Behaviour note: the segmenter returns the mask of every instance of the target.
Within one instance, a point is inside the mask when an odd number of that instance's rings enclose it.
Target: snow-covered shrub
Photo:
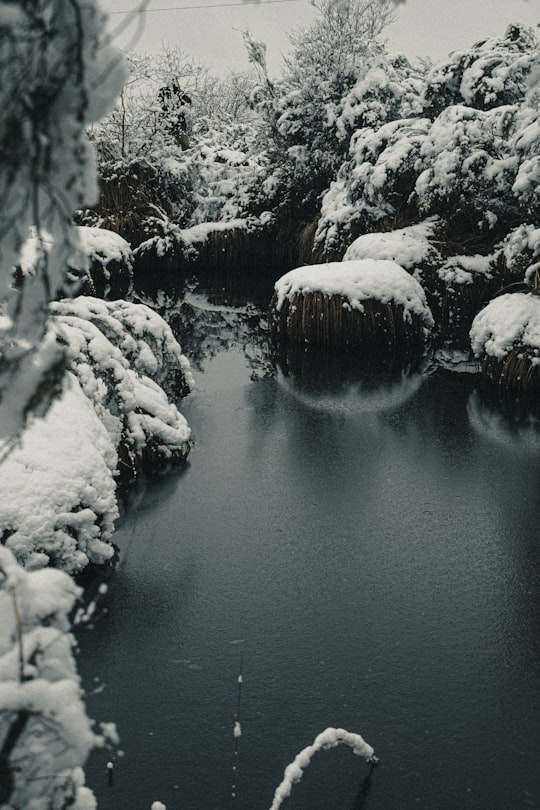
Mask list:
[[[410,118],[389,122],[377,129],[365,128],[356,132],[351,139],[350,150],[351,159],[342,165],[336,178],[322,199],[320,220],[315,241],[327,253],[342,253],[358,234],[370,230],[375,230],[383,220],[394,219],[400,210],[406,207],[417,176],[417,164],[422,146],[430,127],[429,118]]]
[[[487,378],[504,387],[524,390],[537,390],[540,386],[540,296],[528,293],[506,293],[492,300],[474,319],[470,332],[471,347],[475,356],[481,359],[483,371]]]
[[[125,297],[130,290],[133,267],[133,255],[129,243],[118,234],[110,230],[96,227],[78,226],[78,231],[82,252],[89,262],[89,267],[70,267],[70,271],[79,276],[85,277],[85,286],[95,295],[99,297]]]
[[[0,95],[0,252],[0,428],[2,437],[18,433],[29,411],[43,412],[57,388],[51,377],[58,376],[61,358],[54,344],[43,343],[48,315],[47,305],[64,283],[68,260],[76,248],[76,231],[68,225],[74,211],[95,200],[97,191],[93,150],[86,136],[85,127],[105,114],[120,89],[123,78],[122,60],[107,42],[104,33],[104,19],[93,0],[45,0],[39,3],[3,3],[0,7],[0,57],[2,68]],[[12,285],[14,269],[19,264],[20,250],[32,226],[39,241],[39,259],[33,272],[17,285]],[[53,245],[45,245],[50,236]]]
[[[507,29],[503,38],[492,38],[476,43],[472,48],[454,51],[447,60],[435,65],[427,76],[424,94],[425,112],[435,118],[446,108],[455,105],[465,105],[481,110],[489,110],[499,106],[512,105],[521,102],[526,92],[528,75],[534,63],[534,51],[538,44],[532,29],[513,23]]]
[[[114,231],[126,239],[133,248],[146,238],[145,225],[152,218],[166,218],[172,211],[172,204],[162,186],[162,175],[155,165],[145,160],[127,160],[104,163],[100,164],[100,194],[98,203],[92,210],[87,209],[78,213],[77,220],[80,224],[101,227]],[[182,197],[182,185],[178,179],[178,195]]]
[[[285,340],[329,346],[377,346],[394,351],[414,350],[424,346],[434,322],[421,285],[404,269],[391,260],[363,260],[339,262],[297,268],[284,275],[276,282],[269,312],[269,321],[272,332]]]
[[[433,123],[422,142],[416,167],[418,175],[414,188],[416,203],[423,215],[461,210],[470,221],[472,230],[478,221],[484,220],[489,226],[501,221],[507,221],[517,214],[516,207],[512,200],[511,189],[518,159],[506,148],[516,112],[516,107],[498,107],[488,111],[483,111],[462,105],[454,105],[444,110]]]
[[[502,275],[493,255],[452,255],[432,265],[426,265],[417,272],[416,276],[425,289],[427,299],[436,323],[436,332],[443,342],[464,349],[468,348],[469,331],[473,320],[477,313],[501,287]]]
[[[84,392],[93,404],[117,447],[121,441],[126,447],[135,472],[138,460],[150,454],[152,462],[160,457],[164,461],[185,458],[189,450],[189,428],[174,404],[168,401],[166,390],[180,398],[189,391],[193,383],[189,365],[171,331],[162,318],[146,306],[123,301],[107,302],[89,297],[82,297],[53,303],[51,307],[58,338],[66,344],[69,365],[77,376]]]
[[[333,172],[341,150],[332,127],[341,98],[355,83],[366,67],[382,50],[378,38],[391,16],[391,3],[385,0],[381,3],[373,0],[362,0],[352,3],[337,3],[330,0],[322,0],[314,3],[318,14],[311,25],[290,34],[291,52],[284,57],[284,68],[280,91],[275,100],[275,128],[276,144],[280,150],[303,150],[306,174],[321,175],[321,182],[327,179],[326,175]]]
[[[366,128],[375,129],[390,121],[422,116],[422,92],[424,88],[425,69],[422,65],[412,65],[403,55],[382,54],[372,60],[368,70],[342,98],[335,112],[335,128],[339,138],[348,140],[358,130]]]
[[[517,156],[519,167],[512,188],[512,192],[525,214],[524,219],[531,221],[538,220],[540,208],[540,120],[538,114],[540,103],[540,45],[531,54],[533,67],[528,78],[528,85],[524,100],[517,113],[515,127],[510,146]]]
[[[394,261],[411,273],[427,264],[439,263],[442,259],[436,245],[438,240],[436,235],[439,217],[433,217],[417,224],[387,232],[376,232],[363,235],[357,238],[349,247],[345,253],[343,261],[363,259],[382,259]]]
[[[149,308],[123,301],[111,302],[81,297],[52,304],[51,328],[65,345],[70,370],[65,376],[61,394],[43,419],[33,421],[23,434],[20,444],[2,465],[2,500],[0,504],[0,528],[3,542],[28,569],[51,565],[77,574],[89,563],[102,564],[113,558],[112,536],[117,515],[117,476],[125,480],[136,475],[141,463],[151,471],[164,462],[185,458],[189,450],[189,429],[184,418],[167,398],[165,390],[179,398],[193,385],[189,366],[166,323]]]
[[[84,786],[84,775],[81,768],[92,748],[103,743],[103,739],[96,735],[86,714],[73,654],[74,640],[71,634],[68,616],[81,592],[67,574],[52,569],[26,573],[8,549],[0,547],[0,722],[0,806],[7,808],[23,808],[27,810],[95,810],[96,803],[92,792]]]
[[[501,252],[497,254],[498,261],[502,266],[507,280],[517,282],[524,281],[538,288],[540,269],[540,228],[532,224],[522,224],[510,231],[502,242],[495,247]]]
[[[437,213],[446,217],[453,232],[471,233],[492,232],[495,239],[521,221],[536,221],[540,206],[540,175],[537,74],[540,50],[532,31],[512,25],[504,38],[487,42],[451,56],[450,60],[430,70],[422,94],[418,74],[398,73],[390,62],[378,64],[343,100],[341,117],[336,121],[340,133],[351,134],[348,161],[344,162],[321,202],[321,216],[315,242],[329,257],[339,256],[357,234],[381,228],[381,220],[400,218],[410,221]],[[371,115],[376,123],[368,124]]]
[[[270,80],[266,71],[263,43],[255,43],[247,36],[248,47],[259,46],[253,59],[258,65],[261,82],[251,97],[261,119],[259,143],[265,145],[271,162],[262,188],[268,195],[267,209],[271,210],[282,227],[290,226],[291,220],[312,221],[317,213],[319,196],[328,186],[343,159],[347,142],[338,138],[335,123],[341,99],[354,85],[373,59],[378,58],[383,50],[379,37],[391,15],[392,3],[387,0],[360,0],[354,3],[336,3],[331,0],[322,0],[315,4],[318,15],[310,26],[290,34],[291,52],[285,56],[282,74],[278,81]]]
[[[29,569],[50,565],[74,573],[81,571],[88,563],[102,564],[112,558],[114,550],[111,543],[115,520],[118,516],[115,473],[117,465],[117,455],[114,442],[74,375],[68,371],[63,379],[63,391],[43,418],[31,422],[24,432],[21,442],[2,464],[2,500],[0,504],[0,526],[3,544],[13,552],[19,562]]]

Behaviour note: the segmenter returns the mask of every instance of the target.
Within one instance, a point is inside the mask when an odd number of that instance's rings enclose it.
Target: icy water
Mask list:
[[[117,722],[123,755],[102,751],[93,755],[87,773],[102,810],[147,810],[158,799],[170,810],[225,810],[230,807],[238,672],[244,660],[236,810],[268,810],[286,764],[324,728],[336,725],[364,735],[382,760],[368,781],[368,766],[345,747],[319,753],[282,807],[297,810],[410,810],[510,810],[540,807],[540,433],[536,425],[486,403],[478,393],[474,375],[443,372],[343,384],[319,374],[266,373],[248,339],[227,328],[196,376],[197,391],[181,404],[197,443],[184,470],[152,485],[116,534],[121,558],[91,632],[82,633],[80,663],[92,718]],[[106,762],[114,760],[114,783],[108,784]],[[217,311],[214,322],[234,323]]]

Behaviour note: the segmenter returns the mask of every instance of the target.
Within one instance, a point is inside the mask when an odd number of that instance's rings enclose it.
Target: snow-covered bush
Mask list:
[[[504,271],[510,281],[524,281],[538,288],[540,269],[540,227],[530,224],[522,224],[508,233],[504,240],[495,247],[499,250],[498,259],[504,267]]]
[[[43,412],[56,388],[53,378],[60,374],[61,356],[54,342],[44,340],[48,315],[47,305],[64,283],[68,260],[76,248],[76,232],[69,225],[74,210],[94,201],[97,193],[93,150],[86,136],[85,126],[105,114],[120,89],[123,76],[122,62],[104,37],[104,19],[93,0],[45,0],[39,4],[19,1],[0,5],[0,57],[3,68],[0,95],[0,252],[0,431],[3,438],[18,433],[29,411]],[[13,275],[20,258],[20,249],[32,226],[39,241],[39,259],[34,270],[17,285],[13,285]],[[52,245],[46,244],[52,235]]]
[[[250,206],[242,191],[248,174],[250,188],[258,188],[252,172],[253,163],[247,153],[256,138],[251,122],[255,114],[247,106],[254,79],[246,74],[212,75],[207,67],[188,57],[178,49],[164,47],[158,54],[144,56],[128,55],[130,77],[123,90],[120,102],[104,121],[91,129],[90,136],[98,148],[102,197],[93,212],[84,215],[119,232],[135,247],[153,234],[152,225],[166,218],[183,227],[203,221],[234,218]],[[224,211],[231,200],[234,212]],[[179,107],[176,102],[179,93],[184,100]],[[182,87],[177,83],[182,76]]]
[[[423,265],[441,261],[439,250],[436,245],[437,241],[436,233],[439,222],[439,217],[432,217],[424,222],[404,228],[386,232],[378,232],[366,234],[359,237],[350,245],[343,257],[343,261],[363,259],[382,259],[394,261],[411,273]]]
[[[462,211],[469,220],[473,229],[478,221],[484,220],[490,226],[513,217],[511,190],[517,161],[515,156],[508,152],[507,145],[516,111],[514,107],[497,107],[488,111],[479,110],[463,105],[455,105],[443,110],[431,126],[423,140],[416,165],[418,176],[414,185],[414,193],[417,206],[423,214]]]
[[[284,68],[278,81],[270,80],[266,71],[263,43],[254,43],[247,34],[245,38],[253,62],[258,65],[261,81],[253,96],[254,105],[261,117],[260,142],[265,144],[271,162],[263,188],[268,194],[267,208],[275,212],[278,222],[290,224],[291,218],[309,222],[317,213],[319,196],[328,186],[343,159],[347,142],[338,138],[335,123],[341,99],[351,88],[373,60],[381,54],[380,34],[391,17],[392,3],[388,0],[354,0],[351,4],[322,0],[314,4],[318,14],[311,25],[290,34],[291,50],[284,58]]]
[[[410,118],[389,122],[377,129],[365,128],[355,133],[351,139],[350,149],[351,159],[342,165],[336,179],[321,200],[321,218],[315,238],[316,243],[329,253],[341,253],[359,233],[374,230],[386,219],[393,220],[401,209],[406,207],[417,176],[417,164],[425,137],[429,131],[430,121],[425,118]]]
[[[68,371],[64,377],[62,395],[57,397],[45,417],[33,421],[25,430],[21,442],[2,465],[2,501],[0,505],[0,526],[3,544],[13,552],[20,563],[30,570],[49,565],[75,573],[81,571],[89,562],[102,564],[112,558],[114,550],[111,543],[115,520],[118,516],[115,475],[117,456],[114,444],[107,430],[74,375]]]
[[[425,78],[425,66],[420,64],[414,66],[401,54],[394,55],[382,53],[372,59],[368,69],[341,99],[335,113],[335,125],[337,134],[340,139],[350,138],[354,132],[364,128],[375,129],[390,121],[421,115],[423,110],[422,97]]]
[[[444,216],[453,232],[503,234],[522,220],[534,222],[539,213],[540,191],[540,131],[537,114],[539,45],[532,31],[512,25],[504,37],[456,54],[428,74],[423,94],[416,79],[409,78],[402,112],[399,105],[399,93],[392,88],[395,77],[388,68],[378,67],[343,100],[343,113],[337,124],[347,135],[349,123],[362,125],[350,137],[349,160],[343,164],[321,203],[321,218],[316,237],[317,244],[330,255],[339,255],[358,233],[378,229],[382,220],[399,217],[410,220],[438,213]],[[375,126],[367,126],[370,114],[377,120]],[[377,105],[377,81],[381,97]],[[391,112],[397,120],[385,119]]]
[[[531,57],[538,44],[532,29],[513,23],[507,29],[503,38],[492,37],[477,43],[468,49],[454,51],[449,58],[433,67],[427,77],[424,95],[426,113],[433,117],[438,116],[445,108],[455,105],[464,105],[481,110],[488,110],[500,106],[513,105],[522,101],[527,87],[527,79],[534,61]]]
[[[43,419],[35,419],[25,431],[19,445],[2,465],[3,495],[0,505],[0,527],[3,542],[28,569],[51,565],[75,574],[89,563],[102,564],[113,558],[112,536],[117,515],[117,477],[134,477],[142,462],[151,470],[159,463],[185,458],[189,450],[189,427],[175,406],[168,401],[165,390],[180,397],[193,385],[189,367],[167,324],[147,307],[122,301],[109,302],[83,297],[52,304],[51,328],[65,346],[70,370],[64,377],[62,392]]]
[[[158,458],[164,461],[185,458],[189,450],[189,429],[184,418],[167,398],[167,391],[178,398],[189,392],[193,382],[188,362],[164,320],[146,306],[123,301],[109,302],[82,296],[78,298],[54,303],[51,308],[59,340],[65,342],[69,364],[78,378],[84,392],[93,404],[116,447],[123,443],[134,474],[141,459],[147,459],[153,467]]]
[[[424,346],[433,325],[433,319],[422,286],[405,270],[395,262],[387,260],[361,259],[297,268],[287,273],[276,282],[269,312],[269,323],[274,334],[285,340],[328,346],[351,346],[378,347],[397,352],[417,349]]]
[[[81,768],[92,748],[103,743],[103,738],[96,735],[86,714],[73,654],[74,640],[70,632],[68,616],[81,592],[68,575],[54,570],[27,572],[18,564],[10,550],[0,547],[0,722],[0,806],[7,808],[23,808],[27,810],[95,810],[96,803],[92,792],[84,786],[84,775]]]
[[[537,390],[540,386],[540,296],[528,293],[507,293],[492,300],[474,319],[470,332],[471,347],[474,355],[482,360],[482,368],[487,377],[500,385],[523,390]]]
[[[84,279],[81,292],[88,292],[99,297],[107,297],[112,298],[125,297],[130,292],[133,268],[133,255],[129,243],[118,234],[110,230],[97,227],[79,226],[77,228],[83,256],[83,263],[77,265],[77,258],[72,262],[67,277],[73,276]]]

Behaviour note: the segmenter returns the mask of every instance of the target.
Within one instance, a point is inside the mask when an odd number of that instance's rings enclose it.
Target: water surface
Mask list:
[[[293,376],[282,367],[267,375],[247,361],[246,341],[226,340],[196,376],[198,390],[181,404],[197,442],[185,469],[151,486],[116,535],[121,560],[93,631],[82,635],[80,662],[86,688],[99,687],[88,703],[93,718],[117,721],[124,756],[115,756],[114,785],[108,786],[105,765],[111,753],[96,752],[87,773],[102,810],[147,810],[157,798],[171,810],[224,810],[229,807],[238,673],[242,658],[244,671],[236,810],[267,810],[287,763],[325,727],[340,726],[365,736],[382,761],[366,785],[367,765],[344,748],[318,754],[284,806],[300,810],[409,810],[505,810],[540,807],[540,670],[539,435],[535,422],[518,422],[483,400],[471,375],[442,372],[325,385],[324,375]]]

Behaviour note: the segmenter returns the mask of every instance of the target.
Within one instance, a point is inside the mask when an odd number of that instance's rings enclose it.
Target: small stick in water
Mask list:
[[[240,717],[241,711],[241,700],[243,677],[243,658],[240,659],[240,670],[237,682],[237,701],[236,716],[233,734],[235,740],[233,761],[231,793],[231,809],[235,810],[236,804],[236,792],[239,740],[241,733]]]

